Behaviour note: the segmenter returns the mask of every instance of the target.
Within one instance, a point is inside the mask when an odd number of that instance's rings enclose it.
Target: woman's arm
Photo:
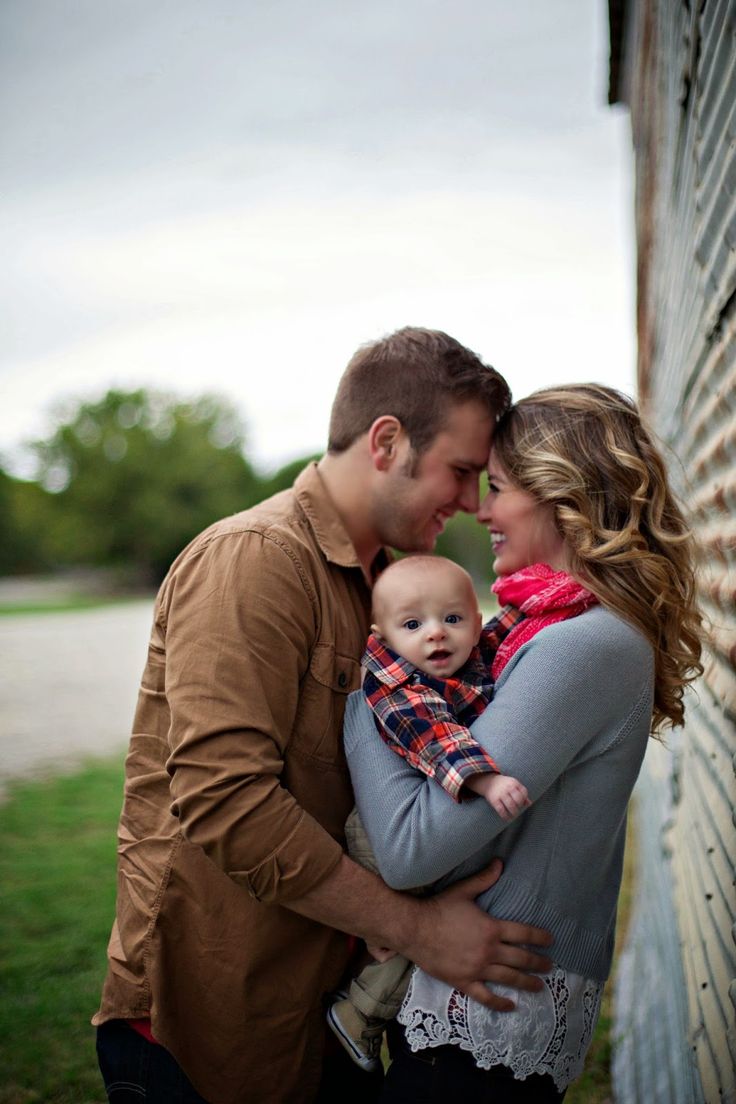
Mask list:
[[[598,609],[545,629],[516,654],[500,678],[492,704],[471,727],[474,737],[490,752],[502,771],[522,780],[535,803],[573,762],[598,753],[624,735],[643,709],[651,709],[652,654],[641,634],[604,610]],[[358,694],[351,697],[346,713],[345,744],[358,807],[384,879],[397,889],[434,882],[475,854],[503,831],[508,825],[481,799],[456,806],[436,784],[424,779],[379,740],[370,711]]]

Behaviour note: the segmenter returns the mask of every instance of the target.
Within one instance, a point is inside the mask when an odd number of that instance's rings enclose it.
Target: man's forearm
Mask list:
[[[391,889],[376,875],[353,862],[347,855],[343,855],[341,862],[315,887],[300,897],[283,902],[284,906],[305,916],[342,931],[359,936],[369,943],[405,953],[404,949],[411,941],[412,930],[418,921],[417,899]]]
[[[530,972],[544,972],[552,966],[549,959],[528,950],[528,946],[549,946],[549,934],[537,928],[511,921],[500,921],[488,916],[475,903],[475,898],[493,884],[501,873],[501,863],[496,860],[492,867],[435,896],[423,899],[413,898],[389,889],[380,879],[343,856],[341,863],[314,888],[301,897],[288,901],[288,907],[315,920],[360,935],[369,943],[399,951],[430,974],[488,1006],[502,1011],[514,1008],[512,1001],[495,995],[484,983],[496,982],[516,988],[538,990],[543,983]]]

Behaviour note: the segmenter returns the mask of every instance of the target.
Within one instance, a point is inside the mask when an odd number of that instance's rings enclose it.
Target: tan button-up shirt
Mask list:
[[[126,767],[125,797],[120,823],[117,915],[108,949],[109,965],[96,1024],[112,1018],[151,1017],[153,1033],[171,1052],[209,1104],[312,1100],[319,1080],[324,1041],[321,997],[338,983],[347,961],[347,937],[282,907],[320,883],[339,863],[352,793],[340,736],[346,695],[359,686],[359,660],[369,628],[370,593],[352,545],[314,464],[301,473],[293,489],[212,526],[189,545],[174,563],[159,592]]]

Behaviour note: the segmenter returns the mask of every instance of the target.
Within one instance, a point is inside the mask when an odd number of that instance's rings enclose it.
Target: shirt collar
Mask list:
[[[472,650],[468,659],[463,667],[453,676],[463,681],[474,682],[479,684],[490,681],[491,677],[490,672],[490,662],[484,660],[483,653],[479,643]]]
[[[384,685],[391,688],[400,686],[409,681],[416,671],[415,666],[384,644],[373,632],[369,637],[362,660],[363,665]]]
[[[368,639],[362,661],[364,667],[372,673],[380,683],[390,688],[398,687],[410,681],[418,669],[403,657],[396,653],[372,633]],[[452,676],[445,678],[438,678],[422,673],[421,680],[426,685],[440,687],[452,681],[474,684],[481,684],[490,680],[489,665],[484,662],[480,649],[476,644],[463,667]]]
[[[362,569],[360,562],[352,542],[334,505],[318,469],[317,462],[313,461],[299,474],[294,484],[294,491],[297,499],[308,519],[320,548],[327,560],[341,567]],[[372,566],[372,575],[374,579],[388,562],[388,554],[381,548]]]

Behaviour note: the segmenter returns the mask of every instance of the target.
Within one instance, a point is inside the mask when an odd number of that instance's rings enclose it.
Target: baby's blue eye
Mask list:
[[[404,623],[404,627],[410,631],[414,631],[420,627],[420,621],[416,619],[409,619]]]
[[[460,615],[454,614],[450,614],[445,617],[445,622],[451,624],[455,624],[460,623],[461,619]]]

